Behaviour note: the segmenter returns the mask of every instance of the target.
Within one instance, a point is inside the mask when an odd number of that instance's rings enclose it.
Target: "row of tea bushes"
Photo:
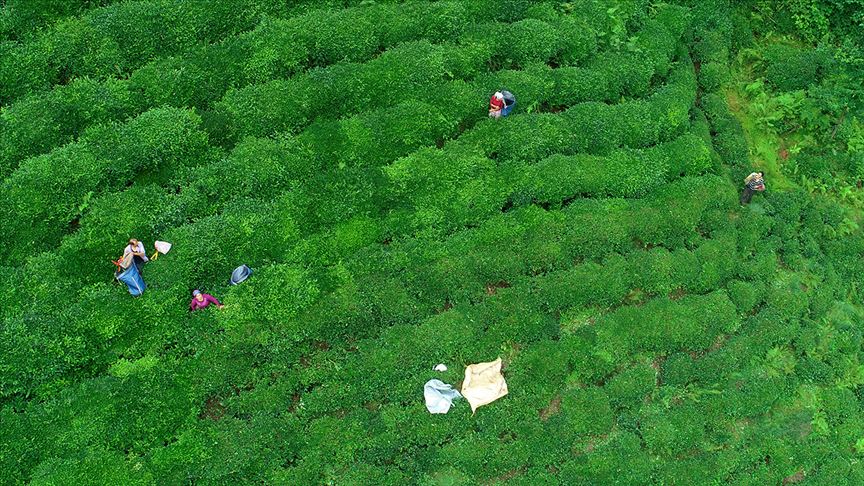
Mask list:
[[[297,74],[310,67],[327,65],[345,60],[355,62],[368,61],[381,51],[404,42],[426,39],[441,41],[462,38],[473,22],[490,20],[486,14],[471,10],[464,2],[426,2],[351,8],[337,11],[317,10],[295,17],[280,19],[270,17],[254,30],[217,43],[198,47],[172,57],[152,61],[135,70],[128,79],[79,77],[48,92],[36,92],[20,98],[0,112],[0,175],[8,173],[20,160],[72,140],[92,124],[122,119],[161,105],[205,109],[221,99],[229,89]],[[594,30],[581,27],[572,39],[585,39],[582,58],[591,50]],[[582,25],[578,18],[555,16],[555,22]],[[363,36],[354,35],[358,27]],[[429,38],[430,28],[436,37]],[[309,25],[319,26],[310,30]]]

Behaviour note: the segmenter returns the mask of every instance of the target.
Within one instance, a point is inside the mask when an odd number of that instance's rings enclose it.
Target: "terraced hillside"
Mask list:
[[[746,207],[737,202],[742,179],[754,169],[742,126],[727,103],[728,70],[743,35],[731,5],[723,0],[653,4],[643,0],[374,2],[108,0],[48,3],[42,12],[4,5],[0,35],[0,400],[0,470],[9,484],[472,484],[862,484],[864,444],[861,288],[863,239],[852,213],[833,198],[771,187]],[[447,415],[431,415],[424,407],[422,385],[432,377],[458,385],[466,364],[503,359],[509,395],[472,413],[463,399]],[[112,264],[129,238],[171,241],[172,251],[143,266],[147,290],[135,299],[112,276]],[[498,121],[487,117],[488,97],[504,87],[519,100],[512,114]],[[218,297],[226,307],[189,313],[190,290],[199,288]],[[231,270],[244,262],[255,270],[249,281],[230,287]]]

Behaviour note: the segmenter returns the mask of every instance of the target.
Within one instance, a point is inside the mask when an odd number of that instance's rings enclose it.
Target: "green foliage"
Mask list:
[[[723,291],[703,296],[686,297],[679,302],[661,298],[651,301],[643,307],[624,307],[600,320],[602,324],[598,332],[598,340],[601,344],[602,349],[612,355],[614,359],[621,360],[625,355],[636,352],[666,353],[679,349],[699,350],[709,347],[718,335],[735,331],[740,324],[733,305]]]
[[[784,38],[793,51],[760,53],[767,4],[741,12],[726,0],[659,5],[640,0],[375,2],[275,2],[268,0],[190,4],[173,0],[105,1],[27,8],[9,1],[0,12],[0,170],[3,199],[0,215],[0,467],[7,483],[228,484],[676,484],[700,481],[707,484],[860,483],[862,358],[861,253],[864,249],[856,213],[830,198],[775,184],[750,207],[737,204],[741,179],[775,147],[763,141],[751,152],[745,130],[794,131],[796,123],[822,133],[776,167],[815,180],[860,173],[854,51],[830,35],[818,48]],[[436,377],[459,389],[465,365],[501,358],[510,393],[474,413],[459,399],[445,416],[426,413],[422,384]],[[129,237],[170,241],[173,249],[142,267],[148,290],[135,299],[111,278],[112,264]],[[499,88],[515,92],[519,104],[506,119],[487,119],[488,96]],[[216,296],[225,307],[189,312],[190,290],[197,288]],[[844,28],[824,2],[809,3],[824,18],[799,27],[824,34],[826,25]],[[821,191],[855,203],[854,186],[848,180]],[[229,272],[245,263],[255,272],[238,286],[228,284]],[[745,98],[738,61],[757,63]]]
[[[650,366],[644,365],[637,365],[616,375],[606,383],[605,387],[609,395],[611,402],[618,408],[638,408],[645,399],[655,389],[656,372]]]
[[[542,203],[563,201],[574,195],[593,196],[632,197],[644,195],[668,181],[681,177],[698,175],[710,167],[711,148],[703,141],[695,136],[685,135],[673,141],[645,150],[616,150],[603,157],[595,157],[582,155],[568,156],[556,155],[529,167],[515,191],[526,196],[530,195],[532,200]]]
[[[249,332],[254,328],[268,324],[279,329],[279,334],[284,334],[298,341],[307,336],[314,335],[315,329],[305,325],[295,329],[286,328],[285,324],[294,320],[298,313],[315,301],[319,293],[317,286],[302,270],[291,266],[284,265],[266,267],[247,285],[235,287],[227,297],[232,302],[218,318],[228,330],[239,329]]]
[[[18,99],[9,109],[5,122],[9,143],[1,152],[0,175],[4,175],[18,164],[19,158],[42,153],[51,147],[75,139],[88,125],[124,118],[164,104],[180,107],[190,105],[205,109],[220,100],[229,88],[300,73],[305,67],[340,61],[342,57],[327,56],[326,52],[347,53],[352,51],[357,36],[334,35],[336,27],[363,26],[366,45],[346,60],[366,61],[376,54],[378,47],[392,47],[402,42],[427,38],[438,42],[458,37],[472,20],[486,18],[478,13],[473,18],[459,2],[440,2],[433,4],[417,3],[356,8],[337,11],[317,10],[286,19],[266,17],[256,29],[215,43],[196,47],[175,56],[155,59],[135,70],[129,79],[96,81],[86,78],[73,80],[71,84],[57,86],[49,93],[36,93]],[[583,29],[579,38],[588,37],[581,45],[583,58],[589,51],[591,31]],[[247,11],[253,13],[255,8],[268,8],[265,2]],[[33,122],[33,116],[42,120],[41,127]],[[212,8],[206,14],[218,14],[219,9]],[[314,29],[307,28],[310,24],[319,25]],[[208,20],[208,27],[216,24]]]
[[[814,49],[798,48],[781,44],[774,44],[764,54],[766,69],[765,75],[767,80],[775,88],[781,91],[792,91],[805,88],[819,81],[830,60],[827,52]]]
[[[561,406],[561,426],[571,428],[578,435],[602,435],[609,432],[613,424],[613,416],[608,397],[602,390],[595,388],[588,388],[584,389],[577,389],[563,396]]]
[[[47,152],[54,147],[63,144],[95,122],[122,118],[129,110],[129,96],[122,82],[114,80],[103,83],[84,78],[77,80],[66,86],[43,95],[24,98],[0,111],[0,132],[3,136],[0,141],[0,175],[8,175],[17,165],[19,161],[30,156]]]
[[[749,313],[762,300],[763,296],[759,295],[759,287],[750,282],[737,280],[729,282],[727,287],[730,299],[734,302],[740,313]]]
[[[328,68],[310,71],[308,75],[286,81],[279,80],[261,85],[255,85],[236,91],[229,92],[217,108],[227,111],[240,135],[267,135],[275,132],[290,131],[306,125],[312,116],[330,113],[336,116],[353,114],[370,107],[384,106],[411,97],[414,93],[433,91],[450,70],[445,64],[443,54],[447,50],[424,42],[417,42],[403,45],[387,52],[373,61],[362,64],[341,64]]]
[[[735,180],[743,180],[749,172],[751,167],[749,151],[740,121],[732,115],[724,98],[720,94],[712,93],[703,96],[701,104],[715,134],[713,141],[714,148],[724,161],[731,169],[731,177]]]
[[[360,64],[339,64],[328,68],[310,71],[305,75],[286,80],[278,80],[230,91],[217,107],[232,118],[237,129],[236,136],[267,135],[277,132],[295,130],[307,124],[312,117],[328,114],[334,118],[360,112],[371,107],[386,106],[408,99],[429,100],[429,93],[448,92],[441,87],[441,80],[471,78],[480,73],[485,65],[493,61],[504,66],[523,66],[551,60],[562,51],[565,30],[559,31],[555,25],[534,19],[527,19],[513,24],[506,29],[487,24],[478,25],[467,37],[463,45],[432,45],[425,41],[404,43],[369,62]],[[570,51],[577,49],[573,44],[578,41],[584,55],[569,54],[571,62],[581,61],[592,49],[591,29],[585,28],[581,37],[568,38]],[[492,90],[499,88],[500,76]],[[562,30],[570,24],[561,24]],[[522,86],[510,86],[515,90]],[[447,106],[442,99],[440,105]]]
[[[701,66],[699,79],[700,85],[704,91],[709,92],[717,91],[728,82],[730,75],[729,68],[725,63],[719,62],[709,62]]]
[[[153,484],[153,478],[146,469],[142,469],[142,463],[130,464],[119,453],[105,450],[85,451],[77,457],[73,457],[65,460],[57,459],[51,459],[42,463],[34,470],[31,483],[39,485],[71,485],[91,482],[138,485]]]
[[[46,31],[15,46],[7,55],[13,62],[7,71],[0,97],[5,103],[29,91],[46,89],[55,84],[64,84],[74,77],[91,75],[101,77],[127,73],[159,55],[170,55],[181,51],[190,44],[214,42],[224,36],[251,28],[265,13],[274,13],[278,8],[275,2],[248,0],[218,7],[200,5],[191,7],[174,0],[122,2],[91,10],[80,17],[72,17],[59,21]]]
[[[48,154],[29,159],[11,176],[3,181],[2,189],[8,197],[8,203],[0,211],[0,218],[6,230],[6,236],[12,244],[4,246],[0,257],[18,259],[56,244],[68,225],[77,219],[88,207],[90,198],[95,194],[107,193],[121,188],[133,180],[160,182],[164,183],[184,167],[195,167],[214,155],[208,146],[207,136],[198,127],[200,119],[191,111],[166,108],[151,111],[124,124],[101,125],[90,129],[78,143],[56,149]],[[41,191],[32,191],[33,187],[39,187]]]
[[[776,23],[785,31],[795,33],[807,41],[814,42],[829,36],[839,38],[847,36],[851,39],[852,35],[864,20],[864,7],[859,0],[848,1],[832,0],[807,1],[802,0],[786,0],[777,4],[757,2],[757,15],[753,15],[762,24],[770,18],[774,18]]]

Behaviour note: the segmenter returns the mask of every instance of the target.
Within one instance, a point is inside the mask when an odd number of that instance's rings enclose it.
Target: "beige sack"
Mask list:
[[[466,368],[461,392],[463,396],[470,404],[473,413],[477,408],[492,402],[508,394],[508,390],[507,385],[501,373],[502,362],[500,358],[492,362],[472,364]]]
[[[120,266],[123,270],[127,269],[131,266],[133,262],[134,256],[131,252],[123,254],[125,255],[120,259]]]

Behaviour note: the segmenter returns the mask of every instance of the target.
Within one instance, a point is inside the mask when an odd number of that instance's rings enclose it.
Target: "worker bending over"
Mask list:
[[[127,268],[133,262],[139,272],[141,271],[141,266],[149,260],[146,254],[143,243],[136,239],[133,238],[128,241],[128,245],[124,249],[123,258],[121,259],[123,269]]]
[[[745,186],[740,198],[740,202],[742,205],[749,204],[754,193],[764,191],[765,189],[765,185],[763,177],[763,172],[753,172],[744,179]]]
[[[489,105],[489,117],[498,119],[502,116],[502,112],[505,106],[504,97],[502,92],[498,91],[493,94],[490,100]]]

